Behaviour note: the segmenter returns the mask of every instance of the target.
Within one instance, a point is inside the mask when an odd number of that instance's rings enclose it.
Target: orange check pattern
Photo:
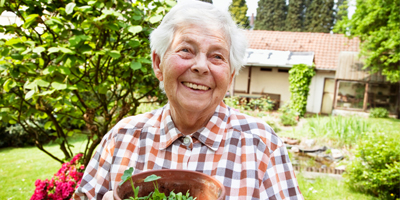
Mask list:
[[[120,181],[124,171],[129,167],[135,167],[135,174],[144,171],[156,169],[186,169],[201,172],[212,176],[219,180],[226,188],[227,194],[226,199],[232,200],[255,199],[303,199],[285,146],[281,140],[267,124],[260,120],[237,112],[221,102],[206,126],[191,135],[193,142],[185,146],[182,140],[185,136],[176,129],[171,117],[169,104],[152,112],[126,118],[122,120],[105,135],[95,154],[86,168],[82,181],[74,196],[75,199],[101,199],[108,190],[114,190]]]

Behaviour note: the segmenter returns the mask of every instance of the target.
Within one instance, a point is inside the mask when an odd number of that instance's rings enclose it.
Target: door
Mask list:
[[[321,113],[326,114],[331,114],[333,105],[334,93],[335,83],[334,78],[325,78],[324,85],[323,96],[322,100],[322,104]]]

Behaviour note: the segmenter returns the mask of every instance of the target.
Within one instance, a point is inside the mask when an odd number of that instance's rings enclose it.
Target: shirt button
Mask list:
[[[186,136],[183,140],[183,144],[187,146],[188,146],[192,143],[192,139],[191,136]]]

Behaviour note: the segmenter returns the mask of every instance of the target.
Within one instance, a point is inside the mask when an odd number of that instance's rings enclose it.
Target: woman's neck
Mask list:
[[[206,126],[209,121],[214,113],[215,112],[207,113],[198,113],[188,112],[180,110],[175,109],[171,106],[170,108],[171,112],[171,116],[176,128],[182,133],[185,135],[188,135],[193,133],[201,128]]]

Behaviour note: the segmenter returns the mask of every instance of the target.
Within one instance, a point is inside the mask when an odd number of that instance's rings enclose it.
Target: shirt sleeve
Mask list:
[[[263,184],[264,191],[261,192],[262,199],[277,200],[283,199],[290,200],[302,200],[304,199],[300,191],[296,177],[291,163],[289,159],[288,153],[285,145],[283,145],[276,149],[270,156],[268,164],[267,169],[262,180]]]
[[[113,152],[111,152],[113,148],[111,148],[113,145],[112,130],[110,130],[103,138],[94,155],[88,164],[85,171],[80,184],[76,191],[75,190],[74,199],[77,200],[90,199],[90,200],[94,199],[101,200],[104,194],[111,188],[110,175],[110,169],[112,158]]]

